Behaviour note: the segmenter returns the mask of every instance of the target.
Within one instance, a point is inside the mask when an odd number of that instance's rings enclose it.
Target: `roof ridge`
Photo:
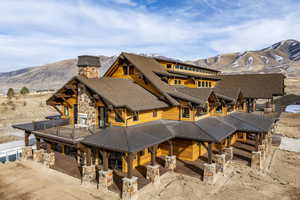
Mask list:
[[[191,123],[194,124],[197,128],[198,126],[198,130],[199,129],[204,133],[210,138],[212,138],[214,141],[218,141],[218,139],[208,133],[200,127],[197,123],[193,122]]]

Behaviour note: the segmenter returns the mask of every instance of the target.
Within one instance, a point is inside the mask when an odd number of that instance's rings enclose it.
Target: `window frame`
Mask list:
[[[133,112],[133,118],[132,116],[133,121],[139,121],[139,112]]]
[[[181,113],[182,118],[190,118],[191,114],[190,116],[190,111],[189,107],[182,107],[182,115]],[[186,110],[187,112],[188,113],[185,112]]]

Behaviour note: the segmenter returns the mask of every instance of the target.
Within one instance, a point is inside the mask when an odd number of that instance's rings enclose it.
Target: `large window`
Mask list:
[[[117,109],[116,111],[115,109],[115,120],[116,122],[120,122],[120,123],[124,122],[123,118],[122,117],[122,110],[121,109]]]
[[[69,117],[69,110],[68,106],[64,106],[64,116]]]
[[[134,66],[129,66],[129,74],[132,75],[134,74]]]
[[[123,66],[123,71],[124,75],[128,75],[128,67],[127,66]]]
[[[134,112],[133,115],[133,121],[139,121],[139,113],[138,112]]]
[[[182,110],[182,117],[185,118],[190,118],[190,109],[187,107],[183,107]]]

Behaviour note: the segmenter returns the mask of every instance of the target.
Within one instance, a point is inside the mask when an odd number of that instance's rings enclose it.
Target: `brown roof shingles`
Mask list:
[[[220,75],[221,81],[217,84],[216,89],[220,90],[221,91],[227,88],[240,88],[245,98],[261,98],[263,99],[272,98],[272,96],[278,96],[284,95],[284,82],[285,76],[282,74],[277,74],[250,74],[228,75]]]

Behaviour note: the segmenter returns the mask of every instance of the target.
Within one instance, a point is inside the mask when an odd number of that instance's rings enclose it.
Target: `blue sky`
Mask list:
[[[139,53],[152,53],[187,60],[203,58],[223,53],[260,49],[282,40],[289,39],[295,39],[300,40],[300,1],[296,0],[175,0],[59,0],[0,0],[0,7],[1,11],[0,26],[0,72],[10,71],[30,66],[36,66],[64,59],[76,57],[83,54],[102,55],[116,55],[123,51]]]

